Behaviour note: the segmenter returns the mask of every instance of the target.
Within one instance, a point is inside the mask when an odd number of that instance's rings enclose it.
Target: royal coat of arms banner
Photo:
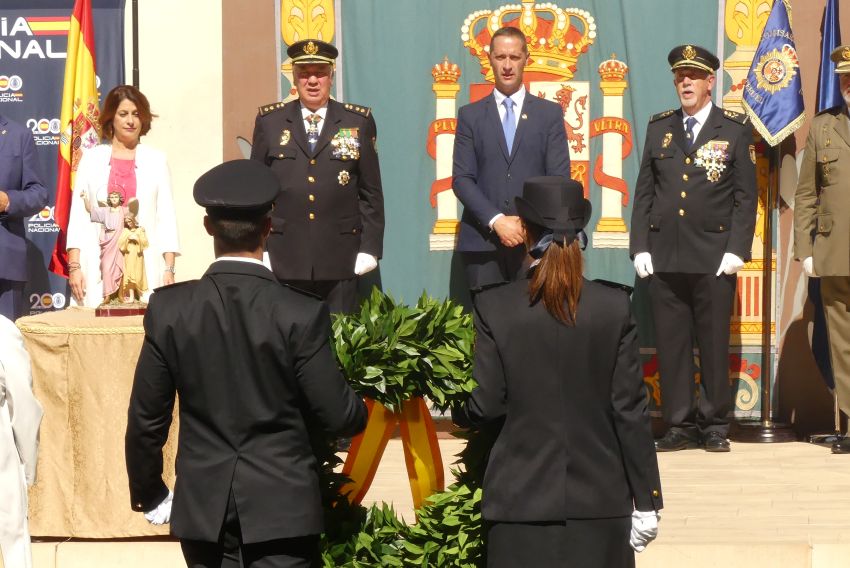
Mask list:
[[[636,278],[628,250],[632,197],[650,116],[679,106],[667,58],[671,47],[684,44],[700,45],[717,54],[722,63],[713,97],[715,103],[740,113],[743,82],[773,1],[764,0],[727,3],[724,10],[715,2],[664,0],[538,2],[527,0],[512,4],[489,0],[436,0],[428,2],[388,2],[280,0],[282,99],[295,97],[285,46],[310,36],[334,43],[339,49],[333,95],[346,102],[370,107],[375,118],[386,209],[386,232],[379,281],[382,288],[402,300],[413,300],[424,290],[436,297],[450,296],[469,303],[463,264],[455,248],[462,207],[452,191],[452,154],[458,107],[490,95],[494,84],[487,54],[491,34],[503,25],[519,27],[529,39],[530,60],[523,80],[529,93],[558,103],[563,109],[573,178],[581,182],[594,211],[587,229],[586,275],[636,287],[633,302],[644,348],[646,378],[652,397],[660,404],[652,327],[645,284]],[[761,323],[759,275],[765,259],[757,258],[740,275],[732,334],[735,354],[730,357],[730,387],[741,381],[736,412],[757,413]],[[752,251],[761,251],[758,234]]]

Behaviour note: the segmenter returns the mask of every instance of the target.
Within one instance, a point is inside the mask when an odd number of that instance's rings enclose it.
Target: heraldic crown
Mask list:
[[[525,34],[531,59],[525,69],[527,74],[538,73],[568,80],[572,78],[577,68],[577,61],[581,54],[585,53],[596,38],[596,24],[589,12],[576,8],[561,8],[551,3],[536,3],[532,0],[523,0],[521,4],[508,4],[493,10],[476,11],[467,16],[461,29],[461,38],[472,54],[477,57],[487,81],[494,82],[494,75],[488,59],[489,45],[493,33],[501,27],[509,26],[518,28]]]

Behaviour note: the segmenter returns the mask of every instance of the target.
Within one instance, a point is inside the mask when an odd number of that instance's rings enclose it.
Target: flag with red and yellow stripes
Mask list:
[[[341,493],[346,495],[351,503],[360,503],[368,491],[390,438],[398,425],[400,430],[406,465],[415,509],[420,508],[429,496],[444,489],[444,473],[440,450],[433,421],[423,397],[416,397],[403,402],[399,412],[393,412],[378,402],[370,399],[366,399],[369,416],[365,430],[353,438],[342,472],[351,481],[341,488]]]
[[[67,55],[60,119],[61,124],[57,179],[57,188],[54,213],[54,219],[60,230],[50,263],[50,271],[67,278],[66,236],[75,174],[83,150],[97,144],[100,139],[98,120],[99,110],[95,70],[95,47],[91,0],[76,0],[69,24]]]

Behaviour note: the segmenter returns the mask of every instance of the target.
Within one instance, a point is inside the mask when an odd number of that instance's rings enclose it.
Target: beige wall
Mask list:
[[[149,99],[153,112],[158,115],[143,142],[164,151],[168,156],[178,220],[182,255],[177,261],[177,281],[199,278],[213,259],[212,242],[202,227],[203,210],[193,202],[192,189],[194,182],[203,172],[222,161],[222,3],[208,0],[140,0],[139,5],[139,87]],[[126,3],[126,83],[132,83],[132,9],[130,0]]]

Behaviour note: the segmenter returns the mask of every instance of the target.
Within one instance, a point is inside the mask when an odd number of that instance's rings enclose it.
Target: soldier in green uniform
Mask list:
[[[744,115],[712,105],[711,94],[720,60],[710,52],[698,46],[684,45],[673,48],[668,57],[681,107],[651,117],[636,187],[631,223],[630,251],[638,277],[647,278],[654,324],[662,395],[662,413],[670,429],[655,445],[659,452],[703,446],[707,451],[728,452],[728,414],[732,408],[728,366],[729,326],[736,288],[736,273],[750,257],[756,212],[755,156],[751,129]],[[700,396],[695,395],[693,340],[699,346]]]
[[[255,125],[251,158],[263,162],[279,177],[282,191],[275,204],[267,247],[272,269],[279,281],[316,294],[327,302],[332,312],[351,312],[357,308],[356,277],[375,268],[382,253],[384,222],[384,208],[376,139],[376,126],[370,108],[359,105],[342,103],[329,99],[337,50],[333,45],[315,39],[307,39],[290,45],[287,52],[293,62],[293,76],[299,99],[286,103],[275,103],[260,107]]]
[[[848,105],[850,101],[850,44],[836,48],[831,55],[840,83],[840,89],[846,103],[818,113],[811,122],[795,197],[794,216],[795,242],[795,257],[801,261],[808,276],[821,278],[821,292],[828,333],[831,363],[834,374],[836,393],[839,407],[845,414],[850,415],[850,288],[850,194],[848,186],[850,171],[850,125],[848,121]],[[850,454],[850,436],[833,443],[832,452],[838,454]]]

